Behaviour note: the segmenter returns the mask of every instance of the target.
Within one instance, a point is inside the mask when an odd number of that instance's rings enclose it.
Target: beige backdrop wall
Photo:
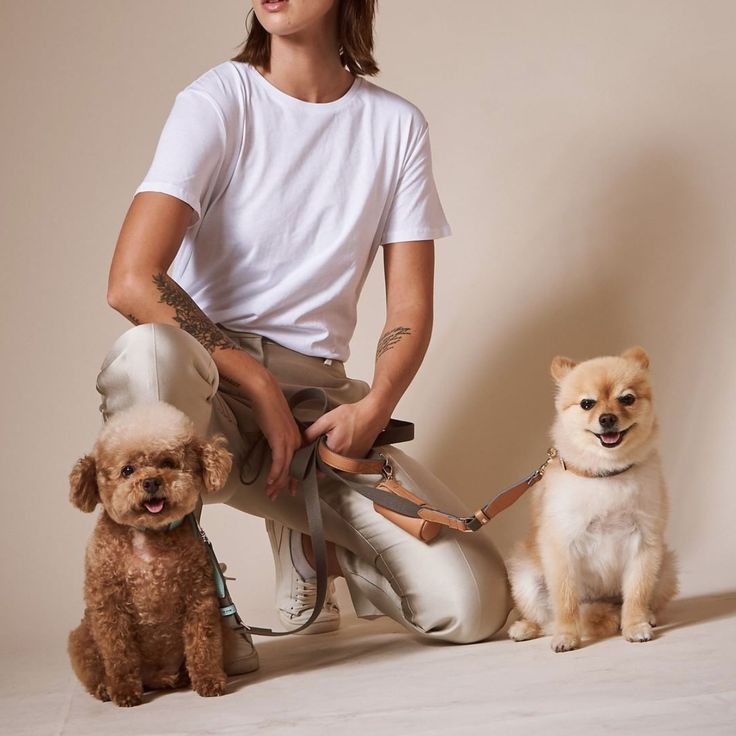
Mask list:
[[[736,75],[732,39],[736,8],[730,0],[467,1],[382,0],[377,25],[378,83],[415,102],[429,119],[436,180],[454,235],[437,242],[437,298],[434,337],[423,368],[395,414],[417,422],[417,439],[410,449],[474,506],[540,461],[546,447],[553,400],[547,364],[556,352],[582,359],[640,343],[650,350],[673,510],[668,537],[681,556],[683,596],[736,588],[733,473],[735,296]],[[112,341],[130,325],[105,304],[107,272],[116,237],[133,192],[147,169],[160,130],[177,91],[208,69],[235,54],[249,2],[49,0],[3,0],[0,11],[2,79],[2,262],[1,266],[3,405],[2,648],[63,647],[65,634],[80,616],[83,548],[94,521],[68,504],[67,475],[75,459],[89,449],[101,424],[94,378]],[[263,521],[223,507],[208,506],[203,521],[238,580],[232,591],[253,623],[272,622],[273,568]],[[364,292],[349,371],[368,380],[383,314],[382,274],[378,261]],[[506,552],[525,527],[529,509],[525,499],[486,529]]]

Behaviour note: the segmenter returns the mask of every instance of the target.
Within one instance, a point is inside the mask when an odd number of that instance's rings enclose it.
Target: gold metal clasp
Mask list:
[[[558,455],[556,448],[550,447],[547,451],[547,457],[544,463],[539,467],[537,472],[540,478],[542,477],[547,467]]]
[[[393,468],[387,456],[383,453],[378,453],[383,460],[382,474],[385,480],[389,480],[393,479],[394,473]]]

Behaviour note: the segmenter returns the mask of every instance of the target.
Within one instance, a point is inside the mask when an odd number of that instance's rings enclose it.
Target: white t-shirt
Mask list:
[[[179,92],[161,134],[150,169],[135,192],[158,191],[177,197],[193,207],[192,223],[168,272],[211,320],[231,329],[257,333],[304,354],[345,361],[349,355],[349,342],[355,329],[357,300],[379,245],[394,242],[435,239],[452,234],[440,203],[432,172],[428,124],[420,110],[409,101],[359,76],[343,97],[328,103],[309,103],[282,92],[248,63],[228,61],[215,66]]]

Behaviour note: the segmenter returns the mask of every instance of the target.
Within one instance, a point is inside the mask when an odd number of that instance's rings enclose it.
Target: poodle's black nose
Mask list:
[[[152,494],[157,492],[161,484],[161,477],[153,477],[151,478],[146,478],[143,482],[143,487],[146,492]]]
[[[603,429],[609,430],[615,427],[617,422],[617,416],[614,414],[607,413],[609,414],[602,414],[599,419],[599,423]]]

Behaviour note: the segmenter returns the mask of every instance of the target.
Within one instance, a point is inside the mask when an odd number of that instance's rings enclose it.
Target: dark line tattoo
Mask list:
[[[398,343],[404,335],[408,335],[411,334],[411,329],[407,327],[396,327],[383,335],[380,339],[377,347],[376,360],[384,353]]]
[[[130,314],[130,313],[126,315],[129,320],[130,321],[134,324],[136,325],[140,325],[141,324],[139,320],[132,314]]]
[[[241,384],[225,375],[224,375],[220,370],[219,375],[220,380],[225,382],[233,386],[238,388],[241,387]]]
[[[239,349],[237,345],[218,329],[184,290],[163,272],[153,276],[153,280],[161,293],[160,303],[165,303],[173,307],[175,311],[174,319],[182,328],[193,336],[211,353],[218,348]]]

